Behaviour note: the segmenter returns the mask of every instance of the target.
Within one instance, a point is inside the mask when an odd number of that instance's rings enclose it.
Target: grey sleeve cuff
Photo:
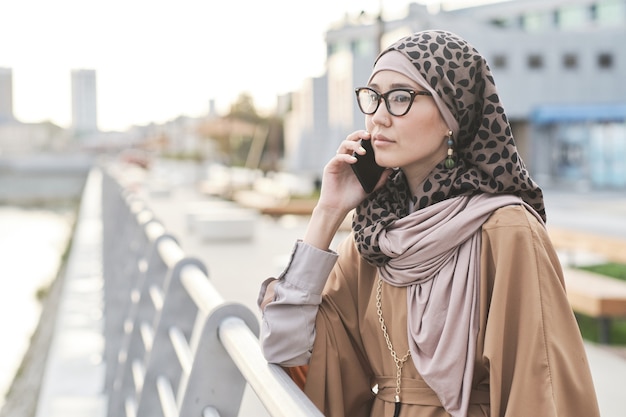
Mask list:
[[[292,252],[290,261],[284,272],[280,275],[279,279],[284,279],[287,284],[313,295],[321,295],[323,289],[328,277],[336,262],[338,257],[337,253],[331,250],[327,251],[322,250],[307,244],[299,240],[296,243]]]

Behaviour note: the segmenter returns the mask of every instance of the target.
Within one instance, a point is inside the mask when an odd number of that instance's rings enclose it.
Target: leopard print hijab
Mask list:
[[[438,96],[436,102],[444,114],[450,112],[458,124],[458,131],[455,131],[454,146],[456,165],[451,169],[445,168],[443,159],[424,181],[418,194],[412,196],[402,170],[398,170],[389,178],[385,186],[365,199],[356,209],[353,219],[353,230],[359,251],[368,261],[379,266],[385,264],[389,259],[380,252],[377,237],[382,230],[395,221],[409,214],[409,210],[419,210],[455,196],[483,193],[516,195],[533,208],[544,221],[546,217],[542,191],[531,178],[518,152],[507,117],[497,92],[493,77],[485,59],[465,40],[450,32],[434,30],[415,33],[398,41],[382,52],[379,57],[391,51],[397,51],[404,55],[413,65],[428,86]]]

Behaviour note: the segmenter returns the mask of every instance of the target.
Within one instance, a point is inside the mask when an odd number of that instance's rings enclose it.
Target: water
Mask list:
[[[37,297],[38,291],[45,290],[55,278],[62,261],[62,256],[70,239],[76,211],[71,208],[29,208],[6,206],[0,206],[0,328],[2,333],[0,347],[0,409],[3,402],[30,342],[31,337],[38,323],[42,306]]]

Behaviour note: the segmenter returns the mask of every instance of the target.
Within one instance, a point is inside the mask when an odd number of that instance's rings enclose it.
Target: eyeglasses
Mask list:
[[[408,113],[416,96],[420,95],[427,96],[433,96],[429,91],[417,91],[409,89],[394,89],[382,94],[369,87],[360,87],[355,90],[358,105],[360,109],[364,114],[369,115],[374,114],[378,109],[380,104],[381,98],[385,100],[386,108],[391,115],[398,116],[402,116]]]

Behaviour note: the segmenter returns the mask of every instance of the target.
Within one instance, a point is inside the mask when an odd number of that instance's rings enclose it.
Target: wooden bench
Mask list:
[[[317,200],[307,199],[300,200],[294,199],[296,200],[290,200],[281,204],[270,205],[259,209],[262,214],[278,217],[284,215],[295,215],[310,216],[316,204]]]
[[[586,232],[575,231],[561,228],[550,227],[548,231],[553,244],[558,250],[585,251],[599,255],[611,262],[626,264],[626,239],[603,236]]]
[[[565,269],[564,274],[568,299],[574,311],[597,319],[600,327],[599,339],[601,343],[609,343],[610,325],[612,319],[626,317],[626,282],[613,278],[582,270],[572,269]]]
[[[626,317],[626,281],[578,269],[568,268],[566,264],[564,273],[569,301],[574,311],[598,319],[600,327],[600,343],[609,343],[610,324],[612,319]],[[626,264],[626,240],[602,236],[590,233],[556,228],[549,228],[549,233],[554,246],[558,251],[583,252],[591,253],[598,256],[607,262]]]

